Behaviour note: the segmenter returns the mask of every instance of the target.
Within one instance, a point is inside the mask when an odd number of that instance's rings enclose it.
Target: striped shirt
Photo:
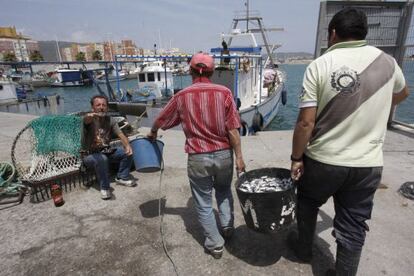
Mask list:
[[[228,136],[229,130],[235,129],[240,127],[240,118],[237,110],[230,90],[222,85],[213,84],[208,78],[204,77],[195,79],[192,85],[174,95],[156,119],[154,124],[159,128],[165,130],[173,127],[181,123],[184,132],[186,137],[185,152],[190,154],[197,153],[206,153],[231,148]]]

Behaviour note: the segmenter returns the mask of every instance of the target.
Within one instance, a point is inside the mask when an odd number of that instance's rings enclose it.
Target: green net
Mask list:
[[[54,152],[65,152],[77,157],[80,155],[79,151],[81,147],[82,117],[74,115],[51,115],[47,116],[43,116],[30,122],[30,125],[32,129],[36,140],[35,145],[35,150],[38,155],[43,155]]]

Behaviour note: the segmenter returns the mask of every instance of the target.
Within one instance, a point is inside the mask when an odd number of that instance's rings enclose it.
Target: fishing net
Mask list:
[[[47,154],[61,151],[71,154],[75,156],[79,156],[79,152],[81,145],[81,136],[82,118],[78,116],[68,115],[64,115],[62,116],[44,116],[34,120],[29,123],[34,133],[36,140],[36,144],[35,148],[37,155],[45,155]]]
[[[25,181],[35,182],[40,181],[74,171],[79,170],[81,162],[80,155],[82,136],[82,117],[73,115],[55,115],[53,116],[44,116],[32,121],[17,135],[12,148],[12,160],[20,178]]]

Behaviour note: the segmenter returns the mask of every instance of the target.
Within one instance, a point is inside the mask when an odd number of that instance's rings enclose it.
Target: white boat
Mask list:
[[[63,99],[59,95],[55,95],[36,98],[27,98],[25,91],[20,88],[18,84],[6,78],[0,78],[0,112],[4,112],[19,113],[36,115],[57,114],[63,114],[64,108]]]
[[[85,82],[82,75],[82,71],[79,69],[57,69],[52,77],[55,80],[49,85],[56,87],[70,87],[81,86],[85,85]]]
[[[1,79],[0,82],[0,105],[10,103],[17,102],[18,100],[16,88],[16,86],[14,82],[10,80],[6,79]]]
[[[222,34],[221,37],[223,47],[210,49],[218,61],[212,80],[215,83],[221,84],[229,88],[233,93],[236,102],[238,106],[243,126],[242,134],[245,135],[252,131],[254,132],[262,130],[267,127],[277,114],[281,102],[286,103],[286,92],[284,88],[285,74],[279,70],[272,57],[275,46],[271,46],[267,43],[266,32],[262,27],[262,18],[258,16],[250,16],[245,17],[241,16],[233,19],[233,29],[231,33],[227,34]],[[253,30],[249,29],[243,30],[237,29],[237,26],[240,21],[256,21],[256,25],[260,28]],[[258,45],[255,33],[259,32],[262,36],[264,45]],[[262,48],[266,49],[262,54]]]
[[[144,102],[156,99],[169,98],[174,94],[174,90],[173,75],[172,70],[168,66],[166,67],[164,66],[164,62],[160,60],[152,60],[154,61],[145,62],[139,67],[136,73],[137,75],[137,89],[130,92],[131,100],[133,102]]]
[[[123,80],[127,79],[128,73],[123,71],[124,70],[118,70],[118,75],[117,73],[113,66],[111,66],[108,71],[108,81],[110,82],[114,82],[118,80],[119,79],[120,81]],[[96,76],[96,81],[99,83],[106,83],[105,74],[106,73],[102,72]]]

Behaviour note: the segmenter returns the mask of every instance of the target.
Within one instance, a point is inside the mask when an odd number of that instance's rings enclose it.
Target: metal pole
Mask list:
[[[259,82],[259,104],[261,103],[262,91],[262,74],[263,70],[262,57],[259,58],[259,63],[260,67],[259,68],[260,72],[259,77],[260,75]]]
[[[249,0],[247,0],[246,3],[246,32],[249,32],[249,26],[248,28],[249,22]]]
[[[238,57],[234,60],[236,60],[235,67],[235,72],[234,89],[234,95],[235,103],[237,103],[238,95],[238,79],[239,63],[239,59]]]
[[[116,75],[117,89],[117,93],[120,99],[121,99],[120,86],[119,74],[118,69],[118,62],[116,54],[115,56],[115,65]]]
[[[273,60],[272,53],[271,54],[270,50],[266,37],[264,30],[264,29],[261,23],[261,19],[259,18],[258,17],[257,21],[262,34],[262,36],[265,46],[268,56],[268,57],[270,61],[272,66],[275,64]]]
[[[165,85],[165,95],[167,95],[167,88],[168,90],[167,81],[167,63],[166,58],[163,59],[164,65],[164,69]]]

